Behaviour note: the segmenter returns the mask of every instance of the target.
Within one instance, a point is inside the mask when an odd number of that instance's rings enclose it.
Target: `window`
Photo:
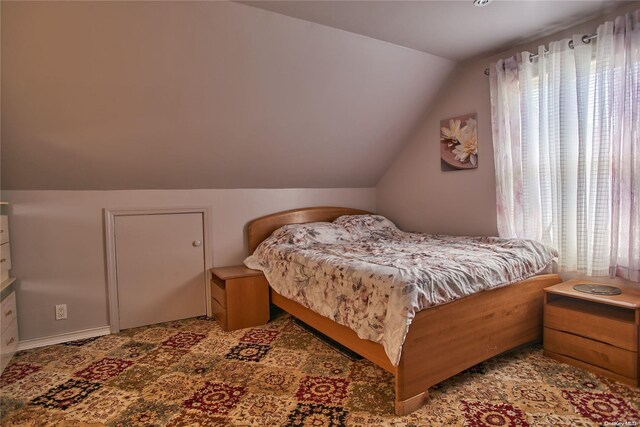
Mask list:
[[[559,250],[559,265],[562,271],[575,271],[593,276],[616,275],[640,282],[640,116],[640,26],[638,22],[640,11],[604,24],[598,30],[597,42],[587,42],[579,37],[570,44],[568,40],[551,43],[547,53],[542,45],[535,61],[528,52],[498,62],[492,67],[491,80],[492,120],[496,170],[498,225],[500,236],[536,239]]]

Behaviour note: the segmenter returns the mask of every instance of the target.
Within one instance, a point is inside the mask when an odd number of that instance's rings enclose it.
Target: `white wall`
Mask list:
[[[210,206],[212,210],[213,266],[240,264],[246,254],[245,226],[248,221],[264,215],[287,209],[316,206],[343,206],[375,211],[375,188],[357,189],[245,189],[223,190],[133,190],[111,191],[3,191],[2,199],[10,202],[9,210],[13,268],[11,273],[18,278],[17,287],[19,322],[21,340],[44,337],[108,325],[108,314],[104,244],[103,208]],[[54,321],[54,305],[65,303],[68,308],[68,320]]]

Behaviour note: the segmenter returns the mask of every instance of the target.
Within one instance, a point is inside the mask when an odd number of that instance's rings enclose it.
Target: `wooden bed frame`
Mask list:
[[[297,318],[391,373],[395,375],[395,414],[405,415],[421,407],[428,397],[428,388],[496,355],[542,338],[543,288],[562,282],[558,274],[546,274],[533,277],[510,286],[482,292],[442,305],[418,312],[410,327],[402,349],[401,361],[397,367],[392,365],[381,344],[359,338],[354,331],[312,311],[270,289],[271,302]],[[356,209],[333,207],[317,207],[285,211],[262,217],[250,222],[247,231],[249,252],[253,253],[257,246],[279,227],[289,224],[316,222],[330,222],[342,215],[367,214],[371,213]]]

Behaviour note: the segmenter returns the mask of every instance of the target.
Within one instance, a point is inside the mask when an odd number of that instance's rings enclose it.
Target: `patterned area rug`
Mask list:
[[[393,412],[393,377],[365,360],[352,362],[293,323],[290,317],[284,315],[265,326],[224,333],[213,320],[191,319],[129,330],[117,334],[20,352],[0,377],[0,424],[5,427],[17,425],[64,426],[98,425],[121,426],[385,426],[513,426],[544,425],[584,426],[633,424],[639,420],[640,394],[638,390],[545,358],[539,346],[532,346],[482,363],[431,389],[428,405],[406,417],[394,417]]]

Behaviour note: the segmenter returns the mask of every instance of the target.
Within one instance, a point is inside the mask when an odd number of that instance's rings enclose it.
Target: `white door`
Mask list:
[[[206,283],[204,244],[203,213],[175,213],[177,214],[121,215],[115,217],[115,245],[118,305],[120,329],[124,329],[203,315],[206,313],[205,287]]]

